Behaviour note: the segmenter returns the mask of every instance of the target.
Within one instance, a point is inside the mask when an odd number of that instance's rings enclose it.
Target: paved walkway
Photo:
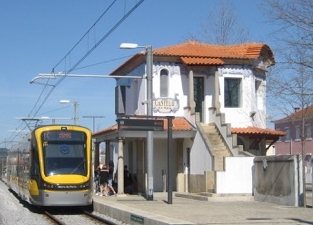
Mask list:
[[[173,192],[172,204],[167,204],[168,198],[167,193],[154,193],[154,199],[148,202],[144,197],[137,195],[123,195],[104,197],[94,196],[94,210],[129,224],[144,224],[148,225],[167,224],[211,224],[264,224],[269,225],[288,224],[309,224],[313,225],[313,213],[311,191],[308,197],[307,203],[310,207],[296,207],[286,206],[263,202],[255,202],[252,197],[215,197],[211,198],[207,201],[195,200],[191,198],[178,197]]]

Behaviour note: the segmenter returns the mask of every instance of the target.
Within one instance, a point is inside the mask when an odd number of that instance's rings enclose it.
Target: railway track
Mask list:
[[[83,212],[85,215],[90,217],[94,219],[95,220],[102,222],[104,224],[111,225],[115,225],[117,224],[113,222],[98,216],[91,213],[87,211],[83,211]]]
[[[5,192],[5,195],[2,196],[2,202],[6,196],[11,197],[11,199],[4,202],[11,202],[17,201],[17,207],[21,207],[19,214],[15,216],[19,222],[19,218],[25,208],[28,210],[25,216],[20,218],[20,221],[26,221],[26,217],[29,215],[32,215],[28,217],[33,219],[30,219],[37,222],[27,222],[24,224],[48,224],[71,225],[75,224],[80,225],[80,224],[87,225],[121,225],[123,222],[116,221],[112,218],[106,217],[105,215],[101,216],[101,214],[97,215],[92,213],[91,214],[92,208],[88,208],[88,211],[86,208],[72,207],[43,207],[32,205],[27,202],[23,201],[16,193],[11,190],[7,189],[7,184],[5,180],[1,180],[0,187],[3,193]],[[1,216],[0,218],[0,225],[1,223]],[[32,214],[28,213],[31,212]]]
[[[90,212],[85,210],[81,211],[75,211],[77,210],[64,212],[61,213],[54,210],[53,211],[49,210],[42,210],[42,214],[49,218],[54,224],[61,225],[80,224],[89,225],[87,224],[94,225],[118,225],[118,224],[114,222],[104,218],[100,216],[95,215]]]

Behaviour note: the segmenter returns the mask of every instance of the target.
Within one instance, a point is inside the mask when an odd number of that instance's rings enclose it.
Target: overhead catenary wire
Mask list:
[[[117,1],[118,0],[114,0],[100,16],[94,23],[86,32],[79,40],[68,52],[64,57],[59,60],[57,64],[53,67],[52,71],[54,71],[54,67],[55,68],[63,62],[72,52],[90,32],[103,17],[111,8]]]
[[[124,14],[111,29],[103,35],[101,39],[81,57],[72,67],[65,71],[64,70],[65,75],[61,78],[54,84],[50,84],[50,79],[47,80],[41,92],[34,105],[27,116],[31,117],[35,117],[43,106],[54,90],[66,77],[66,75],[76,69],[106,38],[115,30],[120,26],[122,22],[126,20],[134,11],[136,9],[144,2],[144,0],[140,0],[131,7],[126,13],[126,9],[124,6]],[[60,59],[52,69],[52,73],[54,73],[56,67],[58,67],[62,62],[66,63],[66,59],[71,55],[73,51],[83,40],[95,27],[104,16],[112,7],[118,0],[113,0],[112,2],[105,10],[100,16],[78,41],[65,55],[65,56]],[[20,135],[20,133],[15,133],[10,136],[10,141],[12,141]],[[18,126],[18,127],[22,127],[22,123]],[[27,127],[24,123],[24,129]],[[15,129],[18,130],[23,130],[21,129]],[[126,6],[126,0],[125,3]]]
[[[91,49],[87,51],[88,52],[82,56],[69,70],[63,72],[66,74],[70,73],[94,51],[107,37],[126,19],[127,19],[132,12],[137,8],[139,7],[142,2],[144,2],[144,0],[141,0],[133,6],[114,26],[94,45]],[[56,84],[51,87],[50,90],[43,100],[41,104],[38,107],[34,115],[35,117],[39,111],[49,97],[53,91],[66,77],[66,75],[65,75],[56,82]],[[66,59],[66,57],[63,57],[61,61]],[[92,26],[93,27],[95,26],[95,22]],[[53,71],[55,70],[55,66],[52,70]],[[109,7],[110,7],[113,5],[111,4]],[[103,14],[100,16],[103,17]],[[87,31],[90,32],[90,29]],[[74,45],[77,46],[77,43]],[[59,65],[60,61],[59,63],[56,65]],[[99,22],[99,20],[96,21]],[[86,36],[86,35],[87,34],[83,35]],[[73,47],[71,50],[72,51]]]
[[[125,56],[109,60],[99,62],[83,66],[79,67],[78,67],[75,69],[76,71],[82,69],[98,65],[110,62],[117,61],[119,60],[128,58],[132,56],[133,55],[128,55],[126,56]]]

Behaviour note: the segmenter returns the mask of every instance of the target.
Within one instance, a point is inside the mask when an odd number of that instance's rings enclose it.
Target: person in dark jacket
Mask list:
[[[133,181],[132,176],[128,170],[127,165],[124,165],[124,192],[127,194],[131,194],[133,193],[133,189],[132,187]]]
[[[98,195],[100,194],[100,169],[99,167],[94,171],[94,175],[95,189],[95,194]]]

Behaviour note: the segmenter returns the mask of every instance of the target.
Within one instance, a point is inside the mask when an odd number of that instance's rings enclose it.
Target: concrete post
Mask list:
[[[124,194],[124,164],[123,147],[123,140],[124,139],[120,138],[118,140],[118,172],[117,170],[118,174],[118,194]]]

